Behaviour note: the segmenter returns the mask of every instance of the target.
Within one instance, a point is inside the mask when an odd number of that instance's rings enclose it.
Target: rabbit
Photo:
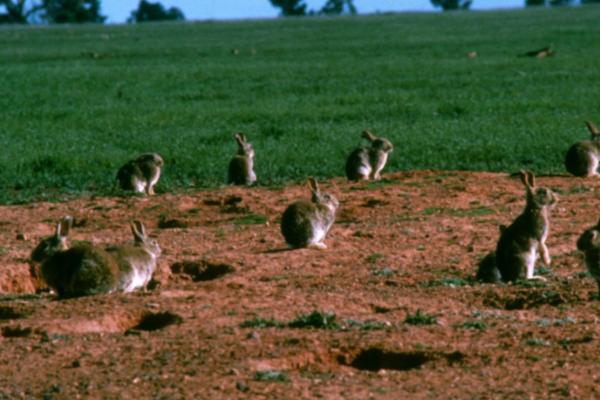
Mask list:
[[[134,246],[123,245],[104,248],[84,242],[69,246],[68,241],[68,236],[72,221],[72,217],[65,217],[58,223],[55,235],[42,240],[38,246],[33,250],[31,258],[41,263],[40,274],[45,283],[57,293],[58,297],[63,298],[75,297],[120,291],[127,292],[134,290],[142,286],[141,281],[145,283],[150,279],[146,277],[149,271],[153,272],[156,265],[156,258],[160,253],[160,249],[155,241],[147,239],[143,226],[138,220],[131,224],[136,242]]]
[[[591,276],[596,280],[598,287],[598,298],[600,298],[600,220],[597,225],[584,231],[582,235],[578,239],[576,244],[578,250],[583,252],[587,269]]]
[[[582,177],[586,177],[598,175],[597,171],[600,157],[600,133],[595,125],[591,121],[586,121],[586,125],[591,133],[591,140],[581,141],[572,145],[567,152],[565,159],[565,166],[568,172],[576,176]]]
[[[247,140],[246,136],[242,133],[236,133],[235,138],[238,144],[238,150],[237,155],[232,158],[229,164],[228,173],[228,184],[245,185],[252,185],[256,180],[256,175],[253,168],[255,152],[252,145]]]
[[[40,270],[41,279],[62,298],[75,297],[115,291],[119,268],[115,260],[103,249],[84,242],[70,246],[68,237],[73,218],[67,215],[58,223],[54,235],[42,240],[32,252],[31,257],[32,261],[41,263]]]
[[[315,179],[309,177],[308,184],[312,194],[311,202],[303,200],[297,201],[288,206],[283,214],[281,222],[281,231],[287,243],[293,248],[309,247],[323,249],[327,247],[323,241],[328,232],[334,223],[336,211],[339,205],[338,201],[332,194],[321,192]]]
[[[119,276],[117,290],[124,292],[130,292],[140,288],[145,288],[150,281],[156,268],[158,258],[162,252],[160,247],[156,240],[149,238],[146,233],[145,227],[141,221],[134,221],[131,225],[131,229],[134,237],[134,241],[133,245],[127,244],[107,247],[106,250],[117,262],[119,266]]]
[[[347,178],[352,181],[373,179],[378,181],[381,177],[380,174],[386,163],[389,153],[393,151],[393,146],[390,141],[384,138],[377,137],[367,130],[362,132],[362,137],[366,139],[370,142],[370,147],[360,147],[354,150],[349,156],[345,166]]]
[[[39,291],[47,290],[48,287],[41,275],[41,263],[55,252],[67,250],[70,245],[68,238],[68,234],[73,222],[73,218],[70,216],[65,216],[62,220],[58,222],[54,234],[40,241],[40,242],[31,253],[29,267],[30,275],[38,292]]]
[[[549,233],[549,222],[548,211],[555,206],[558,201],[557,195],[549,189],[544,187],[536,187],[534,174],[529,171],[520,171],[521,180],[526,189],[526,206],[523,212],[507,228],[502,230],[496,249],[496,264],[501,276],[502,281],[509,282],[517,280],[520,276],[522,270],[526,269],[526,279],[546,280],[542,277],[534,275],[535,264],[538,257],[538,249],[541,253],[544,263],[549,266],[551,261],[548,249],[545,242]]]
[[[117,177],[121,189],[133,191],[137,193],[144,193],[150,196],[154,194],[154,187],[160,178],[161,172],[161,168],[164,164],[162,157],[156,153],[147,153],[141,155],[135,159],[129,161],[118,170]]]

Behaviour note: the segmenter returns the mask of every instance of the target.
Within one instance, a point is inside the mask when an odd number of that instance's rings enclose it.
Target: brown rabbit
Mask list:
[[[389,153],[393,151],[393,146],[389,140],[374,135],[366,129],[361,136],[370,142],[370,147],[361,147],[354,150],[349,156],[346,163],[346,174],[348,179],[352,181],[373,179],[378,180],[381,178],[380,174],[386,163]]]
[[[246,136],[242,133],[236,133],[235,138],[238,144],[238,150],[237,155],[232,158],[229,164],[228,173],[228,183],[239,185],[252,185],[256,180],[256,175],[254,171],[254,157],[255,153],[252,145],[247,140]]]
[[[556,194],[546,187],[535,187],[535,178],[532,172],[526,171],[520,171],[521,180],[526,189],[526,206],[523,212],[514,220],[512,224],[502,231],[496,249],[496,264],[503,282],[518,280],[523,270],[526,270],[526,279],[545,279],[542,277],[534,275],[535,266],[538,256],[538,249],[541,253],[544,262],[548,267],[551,261],[548,249],[545,242],[549,232],[549,223],[548,212],[558,201]]]
[[[40,273],[41,277],[49,287],[56,291],[57,295],[62,298],[74,297],[119,291],[129,292],[145,285],[155,268],[160,249],[156,242],[147,238],[142,224],[138,220],[131,224],[135,239],[134,246],[125,245],[110,247],[106,249],[82,242],[69,247],[68,242],[68,235],[72,221],[72,217],[65,217],[58,223],[55,235],[42,240],[32,253],[31,258],[36,261],[41,262]]]
[[[162,157],[155,153],[147,153],[141,155],[135,159],[129,161],[118,170],[117,179],[121,189],[149,195],[154,195],[154,188],[160,177],[161,173],[161,169],[164,164]]]
[[[324,239],[334,222],[335,218],[335,214],[339,204],[338,200],[331,194],[321,192],[315,179],[309,177],[308,182],[312,195],[312,198],[310,202],[303,200],[296,201],[287,207],[283,214],[281,222],[281,231],[286,241],[293,248],[310,247],[325,249]]]
[[[570,147],[566,155],[565,164],[567,171],[574,175],[579,177],[594,176],[598,174],[597,172],[600,156],[600,133],[595,125],[591,121],[586,121],[586,125],[591,133],[591,140],[577,142]]]
[[[578,239],[576,244],[578,250],[584,253],[586,267],[590,275],[596,280],[598,287],[598,297],[600,300],[600,220],[595,226],[590,228],[583,232],[581,236]]]

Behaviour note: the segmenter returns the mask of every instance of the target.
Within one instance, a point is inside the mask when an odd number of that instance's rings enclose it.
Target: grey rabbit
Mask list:
[[[534,174],[529,171],[520,171],[520,178],[526,190],[526,205],[524,211],[507,228],[503,229],[496,247],[496,264],[501,276],[502,281],[506,282],[518,280],[525,269],[527,279],[537,279],[544,280],[544,278],[534,275],[535,265],[540,251],[545,264],[549,266],[551,261],[548,249],[545,243],[549,232],[549,211],[558,201],[557,195],[549,189],[544,187],[536,187]]]
[[[311,201],[299,200],[289,205],[284,212],[281,221],[281,231],[287,243],[293,248],[310,247],[324,249],[327,247],[323,241],[334,222],[336,211],[339,205],[338,201],[332,194],[321,192],[315,179],[309,178],[308,183],[312,196]]]
[[[55,234],[42,240],[32,252],[31,257],[33,261],[41,262],[40,275],[44,282],[62,298],[74,297],[121,291],[128,292],[143,287],[148,283],[156,267],[156,259],[161,253],[160,248],[156,242],[146,236],[143,224],[139,221],[134,221],[131,225],[135,240],[134,245],[123,245],[104,248],[83,242],[70,246],[68,241],[68,237],[73,221],[72,217],[67,216],[57,223]]]
[[[591,121],[586,121],[586,125],[591,133],[591,140],[581,141],[574,144],[568,149],[565,159],[565,166],[568,172],[576,176],[583,177],[598,175],[597,171],[600,157],[600,133],[595,125]]]
[[[388,154],[393,151],[393,146],[391,142],[384,138],[375,136],[367,130],[362,132],[362,137],[370,142],[370,147],[360,147],[356,149],[349,155],[345,166],[347,178],[352,181],[373,179],[378,181],[381,177],[381,172],[387,162]]]
[[[238,144],[238,153],[230,160],[228,171],[228,183],[239,185],[252,185],[257,179],[254,170],[254,159],[255,153],[252,145],[247,140],[245,134],[241,133],[236,133],[235,138]]]
[[[154,195],[154,187],[159,180],[164,162],[161,156],[156,153],[145,153],[134,159],[129,161],[118,170],[117,176],[117,180],[121,189],[149,195]]]

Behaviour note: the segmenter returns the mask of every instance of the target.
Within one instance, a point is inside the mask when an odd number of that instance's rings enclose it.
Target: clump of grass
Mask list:
[[[356,327],[360,329],[361,330],[367,331],[376,330],[382,330],[386,328],[386,326],[384,323],[376,321],[360,321],[349,319],[347,322],[349,327]]]
[[[387,277],[391,276],[395,274],[395,271],[392,269],[388,267],[386,267],[379,269],[375,269],[371,270],[372,275],[377,276]]]
[[[419,309],[418,309],[415,314],[408,314],[404,322],[411,325],[432,325],[437,323],[437,317],[433,315],[428,314]]]
[[[374,264],[378,262],[379,260],[384,258],[385,257],[383,254],[379,253],[374,253],[366,257],[366,261],[371,264]]]
[[[541,280],[527,279],[517,279],[519,280],[515,281],[515,285],[516,285],[527,288],[543,288],[547,287],[547,283]]]
[[[309,314],[300,315],[295,319],[289,322],[286,326],[293,328],[305,328],[328,329],[339,329],[340,325],[336,321],[336,315],[333,313],[326,313],[318,311],[314,311]]]
[[[421,284],[424,287],[435,287],[439,286],[458,287],[467,286],[471,284],[471,281],[458,277],[451,277],[447,278],[443,278],[438,280],[433,280],[425,282]]]
[[[482,331],[487,329],[487,325],[482,321],[466,321],[460,325],[461,328],[478,330]]]
[[[284,383],[289,381],[286,373],[282,371],[272,370],[267,370],[263,371],[257,371],[255,375],[255,381],[263,381],[280,382]]]
[[[528,338],[525,342],[526,345],[531,346],[542,346],[547,347],[551,345],[552,344],[548,341],[540,338]]]
[[[280,328],[286,325],[271,318],[267,319],[263,318],[255,318],[253,319],[244,321],[240,325],[241,328],[268,328],[273,327]]]

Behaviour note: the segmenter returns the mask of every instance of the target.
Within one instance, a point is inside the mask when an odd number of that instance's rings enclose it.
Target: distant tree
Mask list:
[[[554,6],[560,6],[569,5],[573,3],[573,0],[526,0],[525,3],[526,7],[533,6],[543,6],[547,5]],[[582,0],[582,2],[583,2],[587,0]]]
[[[281,15],[286,16],[302,16],[307,14],[307,6],[304,2],[304,0],[270,0],[271,4],[275,7],[280,9]]]
[[[43,5],[40,3],[35,1],[19,0],[0,0],[0,6],[5,6],[6,12],[0,15],[0,23],[15,23],[24,24],[28,23],[30,19],[34,17],[36,13],[43,9]]]
[[[143,22],[154,21],[177,20],[185,20],[185,17],[182,11],[176,7],[172,7],[167,10],[160,2],[153,3],[143,0],[141,0],[138,6],[137,10],[133,10],[127,22]]]
[[[469,9],[471,5],[473,0],[431,0],[432,5],[437,8],[441,7],[444,11],[453,10],[459,10],[457,9],[465,10]]]
[[[322,14],[329,15],[352,14],[356,14],[357,10],[353,3],[353,0],[328,0],[322,8],[319,13]]]
[[[587,4],[600,3],[600,0],[581,0],[582,5],[583,4]]]
[[[48,22],[53,23],[83,23],[87,22],[96,23],[103,23],[107,17],[100,15],[100,0],[43,0],[44,12],[41,17]]]

